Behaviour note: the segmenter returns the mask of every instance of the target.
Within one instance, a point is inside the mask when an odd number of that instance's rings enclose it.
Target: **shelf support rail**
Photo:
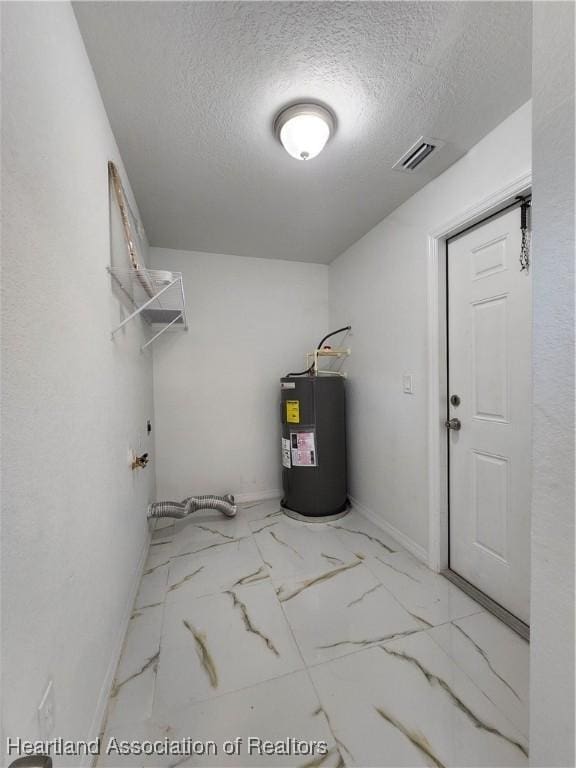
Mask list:
[[[183,309],[181,315],[183,319],[184,326],[184,330],[187,331],[188,329],[188,324],[186,312],[186,304],[184,290],[183,281],[183,277],[181,276],[179,277],[180,285],[180,290],[182,302]]]
[[[156,294],[124,319],[112,332],[112,337],[125,325],[132,319],[139,314],[162,295],[166,291],[173,286],[179,281],[182,283],[182,279],[178,277],[163,288]],[[182,294],[183,296],[183,289],[181,285]],[[180,313],[181,316],[184,313]],[[187,328],[187,323],[185,327]]]
[[[181,319],[185,322],[185,330],[187,330],[186,320],[184,312],[180,312],[171,322],[167,324],[151,338],[144,344],[142,345],[141,349],[142,351],[148,347],[154,341],[166,331],[170,327]]]

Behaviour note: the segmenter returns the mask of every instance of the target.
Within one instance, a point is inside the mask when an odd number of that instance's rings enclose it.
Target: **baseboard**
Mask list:
[[[98,738],[105,723],[106,712],[109,698],[128,627],[145,564],[148,555],[150,540],[149,535],[146,540],[133,576],[131,587],[124,608],[123,617],[117,633],[108,667],[101,687],[88,736],[89,740]],[[93,764],[94,756],[86,755],[81,762],[80,768],[88,768]]]
[[[280,489],[276,489],[272,490],[249,493],[234,494],[236,503],[242,503],[272,499],[281,497],[284,492]]]
[[[351,503],[355,508],[375,525],[381,529],[397,542],[405,549],[426,565],[428,566],[428,554],[425,548],[421,546],[373,511],[365,506],[352,496],[350,496]]]

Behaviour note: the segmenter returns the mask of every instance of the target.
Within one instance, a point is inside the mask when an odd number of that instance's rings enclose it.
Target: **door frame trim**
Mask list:
[[[428,495],[429,502],[428,564],[432,571],[440,572],[448,569],[448,446],[446,430],[443,425],[447,415],[445,396],[447,381],[446,300],[446,261],[444,257],[446,241],[467,228],[494,214],[511,203],[518,196],[530,191],[532,184],[532,171],[527,172],[470,207],[463,210],[428,235],[427,313],[428,317]]]

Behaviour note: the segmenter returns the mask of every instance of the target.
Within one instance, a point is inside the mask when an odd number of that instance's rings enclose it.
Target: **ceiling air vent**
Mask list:
[[[444,142],[439,140],[425,137],[420,137],[393,166],[393,169],[409,173],[414,172],[421,164],[428,157],[437,149],[444,145]]]

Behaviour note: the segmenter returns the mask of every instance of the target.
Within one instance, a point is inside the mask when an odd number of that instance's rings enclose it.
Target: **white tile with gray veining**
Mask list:
[[[314,667],[310,672],[322,705],[327,714],[335,736],[345,747],[344,758],[349,766],[460,766],[527,766],[527,740],[489,699],[436,643],[425,631]]]
[[[187,600],[191,597],[199,597],[261,581],[268,578],[268,571],[251,536],[230,541],[220,541],[211,545],[198,545],[196,551],[191,554],[177,555],[171,559],[166,594],[166,603],[170,604]]]
[[[169,565],[172,555],[173,546],[172,541],[157,540],[155,541],[151,541],[147,557],[143,571],[144,574],[151,572],[159,566],[165,565]]]
[[[238,504],[238,516],[248,522],[252,522],[262,520],[282,514],[282,510],[279,498],[269,499],[242,503]]]
[[[336,533],[339,540],[349,549],[358,556],[365,558],[369,556],[385,556],[403,549],[400,545],[387,534],[359,513],[356,509],[352,509],[346,517],[329,524]]]
[[[164,601],[170,564],[170,558],[155,563],[152,555],[149,556],[145,566],[135,603],[135,608],[139,608],[142,606],[160,603]]]
[[[175,741],[188,737],[203,744],[196,747],[196,752],[205,751],[206,755],[196,754],[187,759],[175,756],[126,757],[121,763],[114,754],[101,757],[98,765],[115,768],[119,765],[134,765],[149,768],[169,767],[176,764],[186,766],[297,766],[301,767],[319,765],[325,768],[342,768],[343,764],[338,745],[332,734],[316,693],[306,671],[298,671],[223,696],[198,702],[174,711],[168,720],[159,716],[118,727],[109,726],[102,742],[107,744],[110,739],[163,740],[167,737]],[[289,735],[303,742],[325,742],[328,754],[322,760],[316,744],[314,754],[293,756],[280,754],[273,756],[263,753],[262,745],[249,739],[274,742],[284,741]],[[238,738],[240,742],[238,754],[228,756],[223,752],[224,743]],[[214,742],[216,749],[211,747],[210,742]]]
[[[115,726],[123,723],[147,718],[151,715],[160,651],[164,607],[162,603],[156,603],[133,611],[128,627],[121,658],[116,672],[108,707],[108,723]]]
[[[167,756],[101,755],[100,766],[290,765],[300,768],[358,766],[526,766],[528,719],[528,645],[442,577],[428,570],[381,530],[356,511],[331,524],[303,523],[286,518],[276,499],[240,505],[237,518],[226,519],[213,509],[155,530],[109,704],[104,743],[110,738],[213,740],[221,748],[217,755]],[[326,740],[329,755],[249,754],[246,743],[249,736],[273,740]],[[224,756],[221,743],[239,737],[244,741],[240,755]]]
[[[529,643],[492,615],[485,611],[435,628],[429,632],[430,636],[453,658],[458,665],[525,736],[528,736],[529,716],[528,702],[529,698]]]
[[[150,521],[149,522],[151,533],[151,541],[167,541],[171,540],[174,534],[174,519],[168,518],[163,519],[158,519]]]
[[[157,518],[153,520],[152,526],[154,531],[158,531],[169,528],[173,527],[175,522],[175,518]]]
[[[394,596],[406,610],[429,626],[435,626],[457,618],[461,618],[482,611],[479,605],[442,576],[433,572],[406,552],[398,552],[389,555],[369,557],[365,561],[367,566],[379,580]]]
[[[271,583],[267,582],[236,588],[221,593],[174,603],[166,606],[161,644],[162,652],[158,670],[154,708],[155,716],[169,718],[171,712],[192,702],[214,697],[301,669],[304,665]]]
[[[173,556],[200,551],[206,551],[208,547],[215,546],[231,541],[243,539],[250,537],[251,533],[248,522],[239,517],[229,519],[222,517],[215,519],[211,510],[198,512],[176,523],[172,554]]]
[[[253,536],[262,558],[275,579],[282,578],[312,576],[336,565],[342,565],[355,557],[340,541],[335,531],[325,524],[313,523],[303,523],[282,516],[275,517],[256,526],[252,525]]]
[[[307,579],[284,581],[277,585],[277,594],[306,661],[309,665],[354,652],[389,639],[425,629],[426,625],[411,616],[380,583],[358,558]]]

